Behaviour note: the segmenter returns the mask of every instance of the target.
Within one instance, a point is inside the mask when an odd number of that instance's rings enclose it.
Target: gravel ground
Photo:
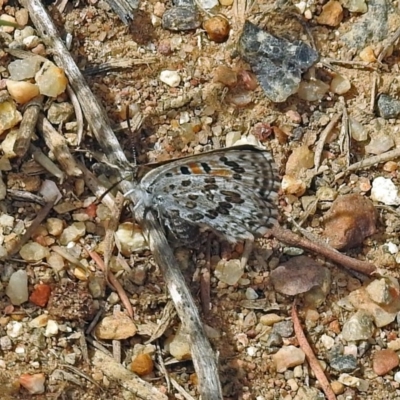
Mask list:
[[[273,237],[260,239],[244,271],[240,269],[241,242],[232,248],[214,237],[205,237],[196,250],[180,247],[175,252],[193,295],[201,308],[202,270],[210,265],[211,309],[203,317],[212,346],[219,352],[220,376],[225,399],[321,399],[325,397],[294,332],[291,316],[293,296],[298,297],[298,313],[308,339],[338,399],[395,399],[400,397],[399,351],[400,295],[397,266],[400,257],[398,177],[398,81],[398,45],[393,35],[399,25],[398,1],[311,1],[280,8],[271,1],[260,1],[246,11],[221,0],[218,12],[227,18],[230,31],[222,20],[222,38],[213,23],[188,31],[162,29],[162,15],[172,6],[169,2],[143,1],[132,25],[128,30],[104,1],[71,2],[61,11],[49,4],[50,13],[62,35],[72,34],[71,53],[94,93],[103,104],[128,158],[133,161],[133,142],[138,163],[158,162],[230,146],[241,139],[256,140],[272,152],[282,183],[279,200],[280,225],[292,229],[295,220],[308,233],[355,258],[368,261],[378,268],[372,278],[344,269],[321,256],[285,245]],[[32,147],[22,159],[12,152],[19,117],[1,130],[0,273],[0,380],[4,399],[134,399],[136,395],[110,375],[117,362],[99,361],[99,350],[94,350],[91,342],[100,343],[109,351],[120,354],[121,363],[171,399],[199,398],[187,341],[169,299],[163,278],[127,209],[122,211],[117,230],[117,243],[108,266],[125,290],[134,313],[132,320],[116,292],[110,288],[92,252],[104,257],[107,245],[105,235],[114,213],[97,200],[79,175],[60,180],[34,160]],[[321,60],[305,73],[298,93],[279,103],[270,101],[244,59],[238,44],[245,19],[277,36],[314,45]],[[3,107],[0,113],[12,119],[24,106],[16,103],[10,81],[9,64],[18,59],[5,50],[19,48],[52,59],[44,43],[31,28],[26,12],[16,2],[0,0],[0,19],[15,18],[21,29],[3,26],[0,35],[0,104],[16,104],[15,110]],[[91,169],[101,149],[86,128],[82,143],[78,146],[77,122],[69,95],[64,92],[44,99],[43,111],[54,127],[64,137],[73,157]],[[34,230],[29,227],[44,206],[43,195],[57,189],[61,198]],[[140,111],[145,117],[141,130],[132,137],[124,123],[128,112],[132,115]],[[33,144],[54,161],[55,156],[39,130]],[[130,66],[104,72],[94,69],[123,60]],[[183,388],[187,397],[169,385],[166,375]],[[149,343],[160,325],[163,332]],[[358,165],[345,169],[362,160],[369,168]],[[205,13],[200,14],[202,22],[211,18]],[[59,75],[55,86],[64,84]]]

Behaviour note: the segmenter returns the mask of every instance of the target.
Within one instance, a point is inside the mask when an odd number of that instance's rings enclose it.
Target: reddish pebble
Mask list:
[[[49,285],[45,284],[38,284],[35,288],[30,297],[29,298],[30,301],[36,305],[40,307],[44,307],[47,303],[49,299],[51,293],[51,289]]]
[[[86,207],[85,211],[87,215],[91,218],[95,218],[96,216],[97,205],[94,203],[93,203]]]
[[[252,91],[256,90],[259,84],[257,79],[255,75],[251,72],[246,70],[243,70],[238,73],[238,78],[239,84],[240,84],[247,90]]]
[[[154,366],[153,361],[150,355],[145,353],[146,354],[140,354],[132,361],[131,366],[131,370],[135,373],[140,376],[142,376],[150,374],[153,370]]]
[[[399,365],[399,358],[395,351],[389,349],[385,349],[376,352],[373,357],[373,370],[378,376],[382,376],[386,374],[395,368]]]
[[[44,385],[45,379],[45,375],[41,373],[37,374],[22,374],[19,379],[19,383],[31,394],[39,394],[44,393],[45,390]]]

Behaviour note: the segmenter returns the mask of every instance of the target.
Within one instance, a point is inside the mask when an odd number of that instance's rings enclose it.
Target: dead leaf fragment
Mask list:
[[[292,296],[309,291],[313,287],[322,285],[325,276],[324,269],[320,263],[306,256],[299,256],[293,258],[272,271],[270,277],[275,290],[283,294]]]

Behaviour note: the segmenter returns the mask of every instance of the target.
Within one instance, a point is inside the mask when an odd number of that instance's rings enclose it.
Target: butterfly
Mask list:
[[[263,236],[277,220],[278,213],[276,208],[279,186],[278,173],[271,154],[267,151],[251,145],[240,145],[176,159],[158,164],[149,164],[138,168],[137,177],[139,183],[136,190],[141,190],[141,200],[146,208],[156,212],[159,219],[173,239],[183,244],[199,240],[198,236],[202,231],[209,230],[231,243],[236,243],[243,240],[253,242],[255,238]]]

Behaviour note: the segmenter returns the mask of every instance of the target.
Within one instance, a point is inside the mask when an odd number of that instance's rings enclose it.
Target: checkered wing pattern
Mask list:
[[[174,160],[154,168],[143,177],[140,183],[141,188],[151,196],[151,203],[158,213],[159,217],[177,239],[185,240],[196,232],[196,228],[211,229],[231,242],[263,236],[276,221],[277,216],[276,203],[279,186],[277,170],[269,152],[247,145],[218,150]]]

